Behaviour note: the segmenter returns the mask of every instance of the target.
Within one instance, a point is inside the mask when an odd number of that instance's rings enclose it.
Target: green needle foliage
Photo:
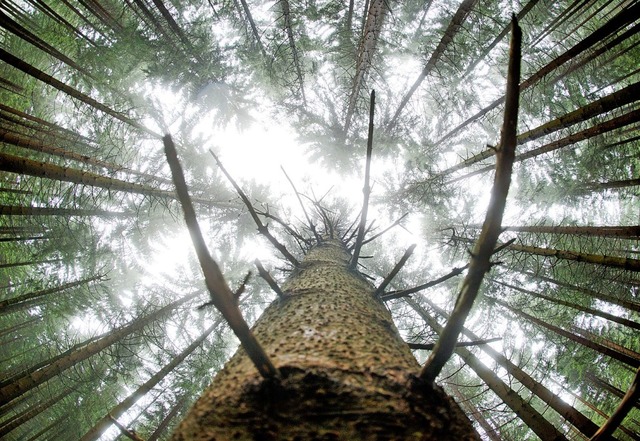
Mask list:
[[[214,308],[197,308],[210,300],[163,152],[161,135],[172,135],[203,240],[231,290],[245,291],[231,308],[251,326],[271,301],[286,303],[285,278],[303,271],[304,254],[326,234],[358,248],[349,270],[366,274],[405,340],[415,347],[433,348],[448,322],[479,238],[499,154],[512,13],[522,27],[522,56],[513,173],[497,244],[484,252],[488,272],[452,337],[457,343],[490,342],[454,347],[428,375],[460,404],[482,439],[589,439],[620,405],[640,363],[640,220],[638,216],[640,175],[640,44],[640,3],[625,1],[497,1],[451,0],[416,2],[353,1],[69,0],[7,0],[0,3],[0,437],[7,440],[166,439],[239,344],[233,332]],[[625,404],[625,416],[612,427],[615,440],[637,440],[640,436],[640,409],[637,403]],[[264,278],[245,279],[257,259]],[[430,358],[430,349],[413,349],[420,364]],[[394,268],[399,256],[415,242],[412,256]],[[369,105],[371,89],[375,89],[375,115]]]

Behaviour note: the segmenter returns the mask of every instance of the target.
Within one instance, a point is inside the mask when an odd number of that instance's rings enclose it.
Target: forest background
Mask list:
[[[110,413],[145,440],[164,439],[238,344],[216,311],[195,309],[208,299],[175,195],[158,135],[170,132],[175,139],[205,237],[231,286],[238,285],[258,258],[278,281],[287,277],[281,258],[257,232],[254,222],[208,152],[212,148],[242,187],[276,236],[291,250],[299,249],[295,234],[304,235],[303,214],[281,164],[312,211],[314,201],[355,221],[362,199],[369,89],[377,94],[372,182],[371,235],[397,222],[395,227],[364,247],[364,270],[379,284],[412,242],[418,248],[383,297],[406,341],[415,345],[432,343],[452,308],[460,278],[486,209],[502,112],[510,15],[516,13],[524,33],[518,149],[501,242],[516,239],[499,253],[465,328],[466,340],[500,339],[489,344],[459,349],[437,381],[462,405],[485,439],[537,440],[536,417],[571,439],[583,439],[615,409],[640,363],[639,131],[640,2],[634,1],[352,1],[10,0],[0,3],[0,373],[0,437],[12,440],[94,439],[92,430]],[[263,279],[253,277],[240,304],[250,323],[275,296]],[[640,412],[637,405],[614,435],[621,440],[640,439]],[[102,440],[126,436],[110,421]],[[409,296],[401,290],[430,282],[432,286]],[[429,350],[415,349],[416,358],[424,361]]]

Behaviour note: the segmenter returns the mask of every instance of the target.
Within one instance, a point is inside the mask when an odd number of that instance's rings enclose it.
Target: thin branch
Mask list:
[[[280,225],[296,240],[303,250],[305,249],[301,246],[301,242],[307,245],[307,246],[311,246],[311,241],[305,238],[285,222],[277,216],[267,211],[260,210],[256,210],[256,213],[264,217],[271,219]]]
[[[267,226],[262,223],[247,196],[223,166],[221,162],[211,149],[210,152],[220,169],[230,182],[244,203],[258,228],[258,232],[266,237],[279,252],[295,267],[299,266],[298,260],[287,250],[285,246],[278,241],[268,230]]]
[[[381,299],[384,301],[390,300],[407,296],[439,284],[451,278],[460,274],[470,266],[467,264],[459,268],[454,268],[451,272],[439,278],[413,288],[397,291],[392,291],[381,295]],[[494,250],[493,254],[495,254],[512,244],[516,239],[514,238]],[[493,263],[490,265],[494,265],[497,263]]]
[[[621,424],[625,417],[634,406],[640,397],[640,369],[639,367],[629,389],[614,412],[609,418],[590,439],[590,441],[603,441],[610,440],[613,433]]]
[[[363,245],[364,245],[371,242],[379,237],[391,229],[399,224],[408,214],[409,213],[405,213],[398,219],[392,224],[379,233],[363,241]]]
[[[433,382],[453,353],[456,342],[477,295],[485,274],[491,267],[491,257],[501,231],[501,224],[511,179],[511,175],[517,140],[516,136],[518,111],[521,51],[521,30],[514,15],[512,19],[512,28],[504,118],[500,142],[497,153],[496,172],[489,205],[480,236],[475,245],[467,274],[464,280],[454,309],[433,351],[420,373],[420,378],[428,382]]]
[[[209,252],[200,229],[188,191],[182,168],[178,159],[175,146],[170,135],[166,135],[163,139],[167,160],[169,164],[179,200],[182,206],[186,223],[205,278],[205,282],[213,304],[221,313],[239,339],[247,354],[261,375],[265,378],[272,378],[279,377],[279,373],[251,332],[236,302],[234,295],[226,283],[219,267]]]
[[[277,283],[263,266],[259,260],[255,258],[254,262],[258,270],[259,274],[268,284],[273,291],[277,294],[279,298],[284,298],[286,296]]]
[[[364,198],[360,222],[352,259],[349,266],[352,270],[356,268],[364,237],[364,233],[366,226],[368,207],[370,192],[370,186],[369,182],[370,174],[370,167],[372,152],[373,133],[374,123],[375,91],[372,89],[370,97],[369,125],[368,132],[367,147],[365,173],[365,181],[363,189]]]
[[[470,266],[468,264],[464,266],[459,268],[455,268],[449,273],[439,278],[413,288],[398,291],[394,291],[387,293],[381,295],[381,299],[384,301],[390,300],[407,296],[439,284],[451,278],[460,274]]]
[[[413,244],[407,249],[402,257],[389,274],[385,278],[375,291],[374,295],[377,297],[381,295],[389,284],[401,269],[412,254],[417,244]]]
[[[454,347],[463,347],[484,345],[493,342],[502,340],[502,337],[497,337],[493,338],[468,342],[457,342]],[[436,343],[423,344],[415,343],[408,343],[410,349],[433,350],[436,344]]]
[[[306,210],[299,193],[296,188],[293,182],[288,175],[283,167],[280,167],[283,172],[286,178],[292,187],[300,205],[302,209],[308,224],[316,239],[317,243],[321,243],[321,238],[317,232],[314,224],[311,220]]]

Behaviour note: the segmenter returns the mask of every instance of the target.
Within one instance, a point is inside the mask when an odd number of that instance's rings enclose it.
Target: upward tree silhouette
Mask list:
[[[7,1],[0,3],[0,143],[0,353],[0,434],[6,439],[159,439],[175,429],[175,439],[209,436],[271,439],[460,439],[477,436],[488,439],[638,439],[635,369],[640,362],[637,188],[639,4],[625,1],[516,3],[463,1],[418,4],[353,0],[349,2],[174,1]],[[287,193],[274,184],[281,147],[291,140],[271,139],[277,131],[293,133],[306,164],[286,164]],[[513,12],[523,29],[521,78],[507,80],[509,23]],[[186,224],[202,229],[198,255],[217,281],[205,282],[181,221],[186,192],[193,203]],[[184,175],[176,193],[162,148],[161,133],[172,133]],[[375,115],[363,91],[376,89]],[[487,212],[491,186],[496,194]],[[234,357],[236,335],[242,346]]]

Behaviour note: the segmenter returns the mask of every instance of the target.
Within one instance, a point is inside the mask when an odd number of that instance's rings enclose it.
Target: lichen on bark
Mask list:
[[[264,381],[241,348],[218,374],[174,433],[174,440],[331,440],[469,440],[478,438],[471,424],[458,407],[438,386],[422,383],[416,379],[419,365],[393,323],[391,315],[381,301],[374,296],[374,287],[359,273],[348,269],[350,255],[339,241],[327,240],[309,251],[300,266],[283,286],[285,298],[275,300],[264,312],[253,328],[254,334],[281,373],[281,379]]]

